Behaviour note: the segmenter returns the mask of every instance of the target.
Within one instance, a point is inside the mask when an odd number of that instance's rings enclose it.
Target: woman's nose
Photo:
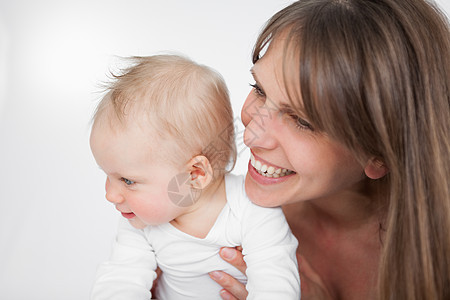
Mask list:
[[[241,119],[245,127],[244,138],[244,142],[248,147],[253,148],[258,147],[267,149],[271,149],[275,148],[277,143],[276,138],[273,134],[272,129],[276,116],[275,110],[257,97],[255,96],[254,91],[251,91],[244,104],[241,113]]]
[[[105,198],[110,202],[114,204],[118,204],[123,202],[125,200],[124,199],[119,190],[112,185],[108,177],[106,180],[105,187],[106,193]]]
[[[254,113],[256,109],[256,105],[258,105],[258,100],[257,98],[253,96],[254,91],[252,89],[246,99],[242,108],[241,113],[241,120],[244,126],[246,127],[251,120],[252,118],[252,113]],[[260,107],[263,103],[259,103]]]

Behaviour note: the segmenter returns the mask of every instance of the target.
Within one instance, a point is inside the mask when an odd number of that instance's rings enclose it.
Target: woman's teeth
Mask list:
[[[252,153],[250,159],[251,164],[259,174],[264,176],[267,177],[273,178],[277,178],[289,175],[293,173],[294,173],[294,171],[282,168],[278,168],[273,166],[267,165],[255,159],[255,158]]]

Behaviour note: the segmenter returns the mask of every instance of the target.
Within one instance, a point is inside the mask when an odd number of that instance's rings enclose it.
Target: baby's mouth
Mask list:
[[[124,218],[131,219],[135,217],[135,214],[131,212],[129,213],[125,213],[123,212],[121,213]]]

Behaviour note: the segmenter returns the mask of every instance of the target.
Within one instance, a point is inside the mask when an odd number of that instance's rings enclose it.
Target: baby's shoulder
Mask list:
[[[227,174],[225,177],[226,196],[227,202],[229,206],[232,211],[238,210],[239,211],[251,203],[245,192],[245,178],[243,175]]]
[[[256,214],[260,216],[269,214],[278,214],[282,213],[280,207],[272,208],[262,207],[255,204],[251,202],[247,195],[245,191],[245,177],[242,175],[227,174],[225,178],[227,202],[231,210],[234,215],[241,219],[250,217]]]

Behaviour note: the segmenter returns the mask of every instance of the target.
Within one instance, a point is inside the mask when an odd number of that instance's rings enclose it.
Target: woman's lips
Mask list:
[[[250,161],[249,160],[248,167],[248,173],[253,180],[258,183],[262,185],[266,185],[277,184],[283,182],[287,180],[292,176],[296,174],[297,173],[292,173],[292,174],[281,177],[276,178],[272,178],[264,176],[258,173],[254,167],[252,166]]]
[[[133,213],[125,213],[123,212],[121,213],[124,218],[131,219],[135,217],[135,214]]]

